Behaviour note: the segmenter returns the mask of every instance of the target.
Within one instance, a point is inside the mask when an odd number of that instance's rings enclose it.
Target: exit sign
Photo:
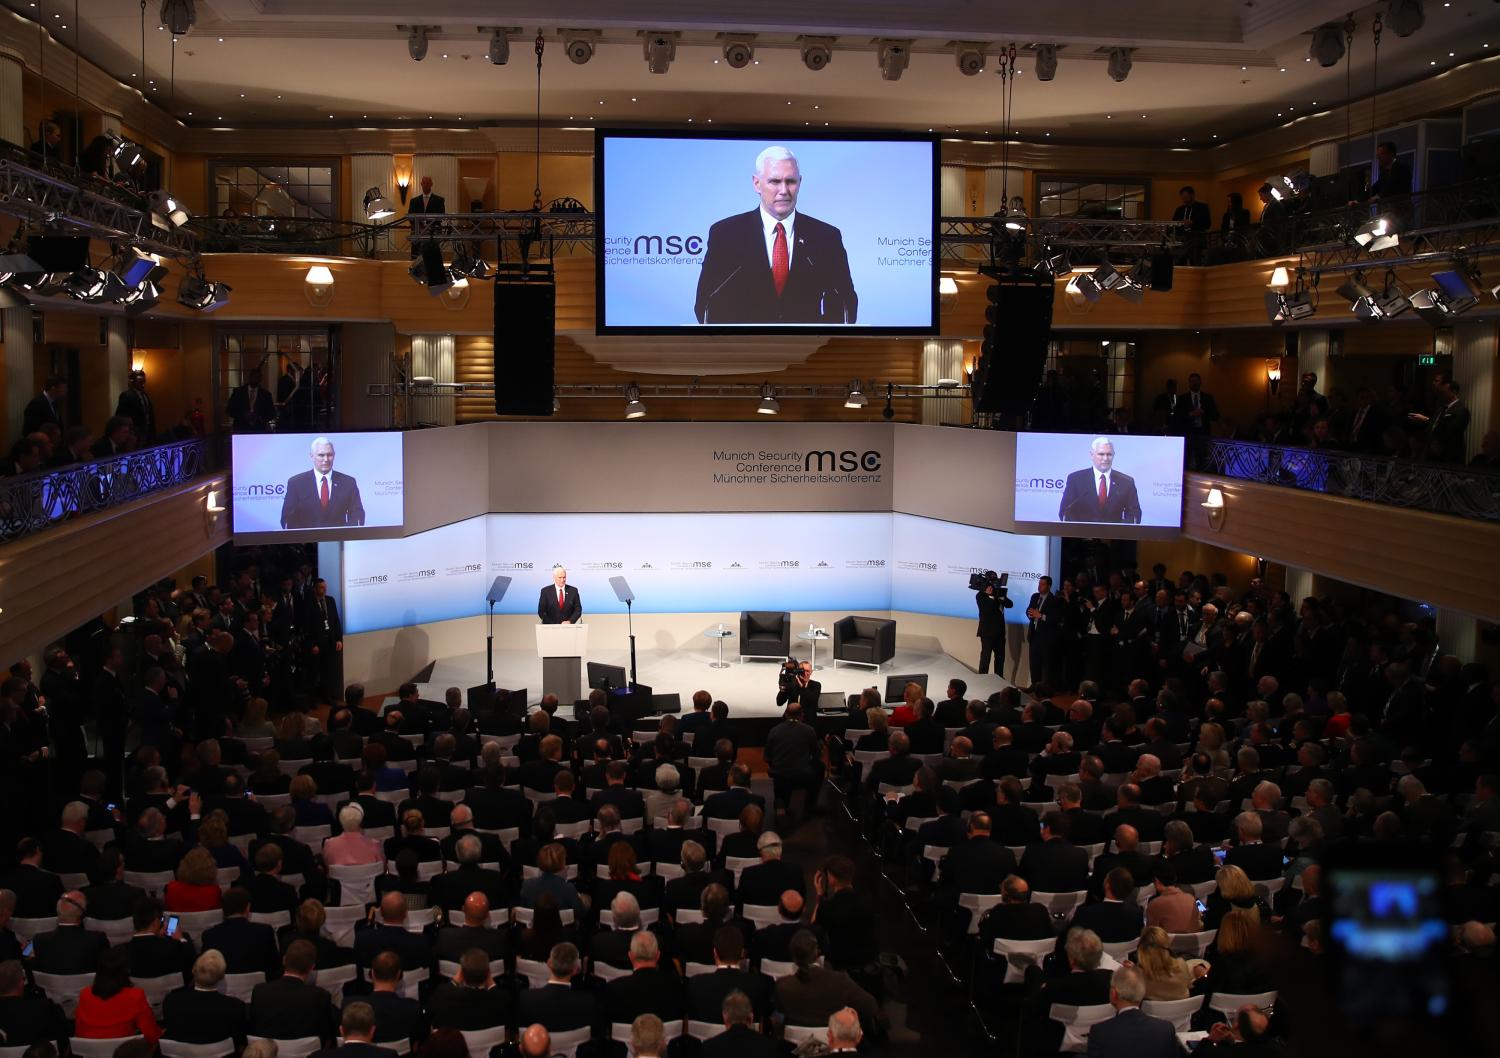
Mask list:
[[[1432,354],[1423,354],[1418,356],[1418,366],[1434,366],[1436,362],[1436,357]]]

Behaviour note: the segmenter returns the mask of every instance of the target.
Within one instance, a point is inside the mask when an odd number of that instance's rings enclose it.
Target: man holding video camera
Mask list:
[[[806,716],[815,718],[822,689],[820,681],[812,679],[812,667],[810,662],[801,662],[789,657],[782,665],[779,675],[776,705],[783,706],[793,702],[800,703]]]
[[[981,641],[981,650],[978,670],[980,674],[988,674],[992,655],[995,662],[995,675],[1002,675],[1004,635],[1004,609],[1011,605],[1005,586],[1005,579],[991,570],[982,575],[976,574],[970,577],[970,588],[976,591],[976,604],[978,611],[978,626],[976,634]]]

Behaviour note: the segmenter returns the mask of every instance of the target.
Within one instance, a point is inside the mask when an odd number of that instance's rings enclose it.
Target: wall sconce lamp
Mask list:
[[[1221,530],[1225,513],[1225,500],[1221,489],[1217,487],[1211,487],[1208,491],[1206,498],[1201,504],[1207,515],[1211,527],[1216,531]]]
[[[1279,358],[1267,358],[1265,362],[1266,375],[1271,395],[1275,396],[1278,392],[1281,379],[1281,362]]]
[[[396,182],[399,198],[402,205],[407,205],[411,176],[410,172],[398,172],[396,176]]]
[[[939,290],[940,310],[945,313],[951,311],[957,304],[959,289],[955,278],[943,274],[939,280]]]
[[[218,490],[210,490],[207,495],[206,502],[206,510],[212,514],[216,514],[223,513],[227,508],[224,506]]]
[[[1288,270],[1285,266],[1276,266],[1267,285],[1269,289],[1280,291],[1287,289],[1291,284],[1291,279]]]
[[[205,534],[211,537],[215,530],[220,515],[224,513],[226,509],[220,491],[216,489],[210,489],[206,495],[204,512],[205,528]]]
[[[309,267],[305,275],[305,294],[310,305],[320,308],[325,307],[333,300],[335,285],[334,276],[326,265],[317,264]]]

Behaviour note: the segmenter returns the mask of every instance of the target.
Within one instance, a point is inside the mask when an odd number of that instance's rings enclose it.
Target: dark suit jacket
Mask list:
[[[1110,486],[1106,502],[1100,507],[1094,479],[1094,469],[1090,467],[1072,472],[1068,475],[1059,508],[1059,520],[1067,522],[1117,523],[1140,524],[1142,515],[1134,478],[1119,471],[1110,470]]]
[[[112,881],[90,886],[83,890],[89,917],[101,920],[118,920],[131,918],[137,902],[144,898],[144,891],[138,887],[126,884],[122,881]]]
[[[24,436],[40,430],[42,426],[48,423],[55,423],[63,430],[62,409],[54,407],[45,394],[39,393],[24,406],[22,426],[19,436]]]
[[[98,958],[109,945],[105,934],[85,929],[80,926],[60,926],[53,931],[37,935],[34,939],[34,953],[30,969],[53,974],[74,974],[91,973],[96,969]]]
[[[506,933],[494,928],[458,925],[440,928],[437,932],[433,946],[433,959],[459,962],[464,952],[472,948],[478,948],[485,951],[491,961],[507,958],[509,947]]]
[[[788,249],[790,267],[783,291],[778,297],[773,280],[759,208],[718,221],[710,228],[693,311],[701,324],[801,323],[810,324],[855,324],[858,302],[839,228],[797,212]]]
[[[1035,891],[1048,892],[1075,892],[1088,889],[1088,853],[1060,837],[1048,841],[1029,845],[1021,861],[1020,873]]]
[[[762,1019],[769,1016],[772,1003],[772,980],[759,972],[749,972],[733,967],[726,967],[709,974],[701,974],[687,978],[687,1013],[689,1018],[711,1022],[722,1021],[723,1000],[732,991],[742,991],[750,1000],[756,1017]]]
[[[418,1000],[406,997],[396,992],[372,992],[368,995],[360,996],[360,1000],[369,1003],[374,1010],[376,1019],[375,1038],[377,1042],[395,1041],[405,1039],[417,1041],[426,1037],[428,1031],[427,1017]]]
[[[397,1052],[389,1048],[360,1042],[353,1042],[334,1047],[328,1048],[315,1052],[313,1058],[397,1058]]]
[[[684,1006],[681,981],[674,972],[659,968],[643,967],[626,976],[610,981],[605,988],[604,1009],[606,1020],[612,1023],[631,1023],[639,1014],[654,1013],[665,1023],[683,1018]]]
[[[566,603],[562,608],[558,606],[556,584],[543,587],[539,595],[538,615],[543,624],[559,624],[565,621],[577,622],[582,616],[581,599],[577,588],[570,584],[565,586]]]
[[[1178,1058],[1180,1048],[1172,1022],[1144,1014],[1139,1007],[1130,1007],[1119,1011],[1113,1018],[1093,1026],[1089,1033],[1087,1053],[1091,1058]]]
[[[266,430],[276,417],[274,400],[270,390],[263,386],[259,387],[252,407],[248,389],[244,385],[233,388],[227,403],[226,411],[237,431],[259,431]]]
[[[708,796],[704,801],[702,815],[706,818],[737,819],[740,813],[746,805],[753,803],[764,809],[764,799],[759,795],[752,794],[748,788],[737,787]]]
[[[444,196],[434,193],[426,196],[425,202],[422,195],[418,194],[412,195],[410,199],[407,212],[419,214],[443,214],[447,212]]]
[[[428,1002],[428,1010],[432,1028],[453,1028],[470,1031],[508,1024],[511,1004],[509,992],[503,988],[478,989],[456,984],[450,980],[442,982],[434,989]]]
[[[782,1052],[775,1039],[740,1023],[701,1044],[700,1052],[703,1058],[777,1058]],[[721,1021],[721,1016],[701,1020]]]
[[[316,1037],[326,1042],[334,1038],[333,1008],[328,991],[291,976],[283,977],[254,986],[249,1007],[249,1032],[254,1035],[282,1039]]]
[[[310,470],[289,477],[279,522],[283,529],[298,529],[363,526],[366,517],[357,482],[353,476],[337,471],[330,472],[331,483],[329,503],[326,509],[321,504],[314,471]]]
[[[951,849],[940,865],[940,883],[943,889],[954,897],[960,893],[991,894],[1000,892],[1000,886],[1006,876],[1017,871],[1016,859],[1008,848],[987,837],[981,836],[968,839]]]
[[[1195,201],[1189,204],[1180,205],[1173,210],[1172,221],[1189,221],[1190,229],[1195,232],[1206,231],[1211,227],[1211,215],[1208,205],[1202,202]]]
[[[0,998],[0,1032],[4,1032],[5,1046],[18,1047],[45,1040],[60,1048],[69,1036],[69,1025],[60,1007],[37,988],[24,988],[19,996]]]
[[[378,923],[365,928],[357,928],[354,943],[357,964],[363,968],[368,968],[375,957],[385,951],[395,952],[400,958],[404,969],[414,969],[431,966],[433,961],[431,942],[434,931],[431,926],[423,933],[413,933],[400,926],[394,926]]]
[[[302,628],[311,643],[324,650],[331,649],[334,643],[341,641],[343,637],[342,628],[338,607],[332,596],[326,596],[321,602],[326,604],[327,628],[324,627],[323,611],[318,598],[310,594],[305,609]],[[403,747],[410,748],[402,739]],[[401,759],[393,756],[389,759]]]
[[[252,922],[248,918],[234,917],[204,931],[200,946],[204,950],[211,948],[219,950],[225,959],[227,973],[241,973],[264,972],[268,979],[278,974],[281,963],[273,928],[267,924]]]
[[[1129,903],[1117,902],[1103,902],[1083,905],[1076,910],[1068,928],[1085,928],[1094,931],[1105,944],[1134,940],[1139,937],[1143,926],[1143,911],[1133,899]],[[1057,946],[1060,952],[1066,935],[1065,931]]]
[[[137,439],[143,445],[149,445],[156,436],[156,426],[153,406],[146,394],[132,388],[126,388],[118,397],[115,415],[131,419]]]
[[[164,999],[162,1011],[166,1038],[184,1043],[209,1044],[228,1038],[241,1043],[247,1034],[247,1007],[241,999],[219,993],[215,990],[201,990],[188,986],[169,993]]]
[[[179,937],[171,938],[155,935],[132,936],[127,943],[129,962],[129,973],[132,978],[145,978],[160,977],[175,973],[182,973],[185,984],[190,982],[189,976],[195,953],[191,943]],[[214,1042],[225,1037],[219,1036],[207,1042]]]
[[[1225,858],[1225,865],[1240,867],[1251,881],[1267,880],[1281,876],[1284,868],[1283,855],[1279,846],[1263,844],[1241,845],[1231,848]]]
[[[517,995],[515,1003],[515,1022],[523,1027],[539,1022],[551,1033],[565,1032],[593,1025],[596,1021],[597,1007],[594,993],[565,985],[548,983],[539,988],[522,989]]]
[[[790,889],[805,894],[805,881],[803,873],[800,869],[782,860],[768,860],[746,868],[741,872],[736,897],[742,904],[765,905],[778,905],[782,893]]]

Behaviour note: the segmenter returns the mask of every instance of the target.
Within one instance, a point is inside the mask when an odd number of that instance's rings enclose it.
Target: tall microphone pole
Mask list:
[[[486,651],[487,665],[487,685],[493,692],[494,684],[493,655],[493,622],[495,605],[502,600],[508,589],[512,578],[504,576],[496,576],[487,594],[486,598],[488,605],[487,647]]]

